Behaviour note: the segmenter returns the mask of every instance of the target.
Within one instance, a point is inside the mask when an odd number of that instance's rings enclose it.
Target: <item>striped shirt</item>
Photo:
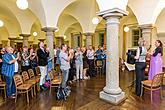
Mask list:
[[[4,74],[6,76],[14,76],[15,66],[15,64],[14,63],[10,64],[8,64],[12,59],[13,61],[12,54],[9,54],[6,52],[3,57],[2,59],[3,63],[2,68],[2,74]],[[17,57],[14,55],[13,53],[14,57]]]

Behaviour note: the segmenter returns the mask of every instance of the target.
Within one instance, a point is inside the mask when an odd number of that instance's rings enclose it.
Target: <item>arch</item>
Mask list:
[[[95,0],[82,0],[84,1],[80,0],[77,0],[66,7],[61,14],[64,13],[68,14],[72,16],[78,20],[78,21],[81,25],[83,32],[94,32],[96,27],[97,26],[92,24],[92,19],[95,15],[96,17],[96,12],[94,11],[99,10],[98,6],[96,10],[92,9],[95,7],[91,7],[91,3],[95,2],[93,1]],[[81,9],[81,14],[80,12]],[[83,8],[83,12],[82,10]],[[83,13],[85,14],[82,14]],[[86,25],[87,24],[89,25]]]
[[[4,1],[1,1],[1,5],[4,5],[5,7],[6,9],[6,7],[14,14],[18,21],[20,25],[21,30],[22,32],[20,33],[29,34],[30,32],[30,30],[32,23],[36,18],[36,16],[28,9],[25,11],[23,11],[19,9],[18,8],[15,3],[15,1],[6,0],[2,0]]]
[[[165,5],[165,1],[164,0],[160,0],[162,1],[159,1],[159,3],[156,8],[153,15],[153,23],[155,24],[158,18],[162,11],[164,11]]]
[[[78,23],[80,28],[81,28],[82,31],[82,27],[78,20],[73,16],[68,14],[62,14],[60,17],[59,22],[58,20],[58,25],[60,29],[61,34],[64,34],[67,29],[67,28],[76,23]],[[68,20],[67,22],[66,20],[66,16]],[[62,20],[65,19],[64,21]],[[64,26],[64,24],[65,24],[65,25]],[[61,32],[61,30],[62,30],[62,31]]]
[[[0,5],[0,14],[1,12],[0,16],[0,20],[1,18],[4,22],[4,24],[8,31],[10,36],[14,36],[18,35],[19,32],[21,32],[21,27],[19,22],[17,18],[11,10],[12,9],[10,9],[2,2]],[[12,27],[15,26],[15,28]]]

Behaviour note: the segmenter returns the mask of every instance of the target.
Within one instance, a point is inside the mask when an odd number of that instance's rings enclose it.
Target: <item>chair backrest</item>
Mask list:
[[[97,60],[96,62],[96,66],[102,66],[102,60]]]
[[[52,70],[49,72],[50,78],[50,80],[53,80],[55,76],[54,77],[54,72]]]
[[[36,75],[40,75],[40,68],[38,67],[34,68],[36,69]]]
[[[151,86],[156,87],[161,86],[164,74],[164,72],[163,72],[156,74],[153,78]]]
[[[31,78],[35,76],[33,70],[32,69],[28,69],[29,77]]]
[[[18,74],[16,75],[14,75],[14,82],[16,87],[18,87],[18,86],[23,84],[22,76]]]
[[[22,74],[23,80],[24,82],[30,79],[29,78],[27,71],[23,71]]]

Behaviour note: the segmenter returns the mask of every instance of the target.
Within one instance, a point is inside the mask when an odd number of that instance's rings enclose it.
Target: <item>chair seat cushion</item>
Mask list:
[[[29,84],[33,84],[33,85],[37,83],[37,81],[35,80],[31,80],[31,79],[27,81],[24,83]]]
[[[61,82],[61,80],[57,79],[55,79],[51,81],[51,84],[60,84]]]
[[[16,88],[19,90],[27,90],[31,88],[31,85],[29,84],[23,84],[19,86]]]
[[[159,86],[152,86],[152,80],[146,80],[141,82],[144,86],[151,87],[151,86],[154,87],[161,87]]]

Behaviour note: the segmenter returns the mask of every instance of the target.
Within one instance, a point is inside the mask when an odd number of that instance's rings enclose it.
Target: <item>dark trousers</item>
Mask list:
[[[144,79],[144,72],[146,64],[145,62],[137,62],[136,64],[135,62],[135,66],[136,78],[136,86],[135,91],[137,96],[140,96],[141,92],[141,81],[145,80]]]
[[[95,76],[95,72],[94,59],[88,59],[89,69],[89,75],[91,76]]]
[[[21,67],[22,71],[28,71],[29,68],[30,70],[30,66],[23,66]]]

